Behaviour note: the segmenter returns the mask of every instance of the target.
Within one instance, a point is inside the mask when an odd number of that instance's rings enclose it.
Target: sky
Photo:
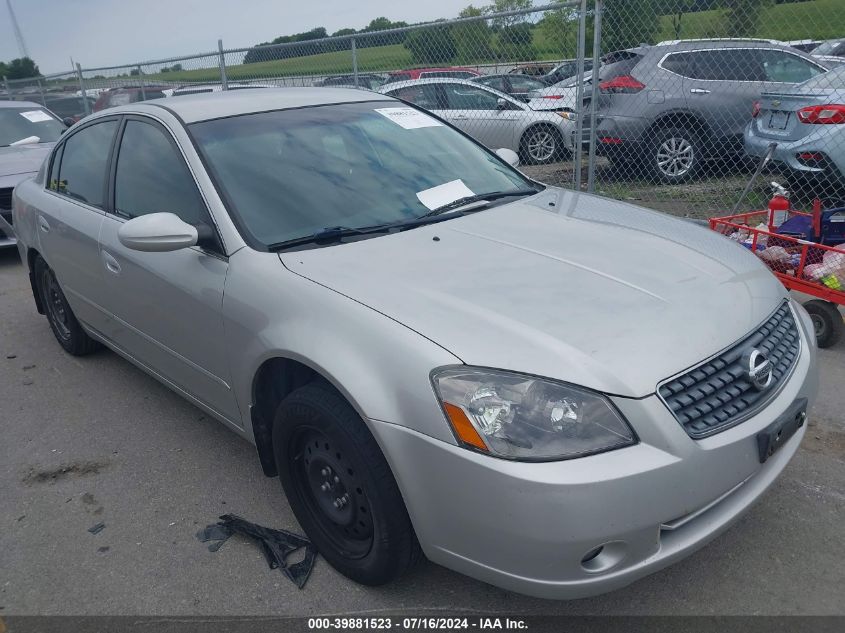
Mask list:
[[[347,27],[361,29],[375,17],[384,16],[394,21],[416,22],[455,17],[471,0],[324,0],[11,0],[30,55],[44,74],[70,70],[72,59],[89,68],[165,58],[216,50],[218,38],[222,38],[225,48],[244,47],[283,35],[305,31],[323,25],[329,33]],[[0,60],[7,61],[20,56],[5,1],[0,3]],[[475,0],[476,7],[487,2]]]

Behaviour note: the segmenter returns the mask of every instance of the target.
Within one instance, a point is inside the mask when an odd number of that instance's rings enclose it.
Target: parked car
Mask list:
[[[537,78],[546,85],[553,85],[573,77],[578,74],[577,60],[566,60],[560,63],[546,74]],[[592,59],[584,59],[584,71],[587,72],[591,71],[593,66]]]
[[[752,119],[745,132],[745,146],[747,154],[757,157],[765,156],[771,143],[778,143],[772,158],[789,174],[790,190],[815,195],[829,189],[842,191],[845,187],[845,64],[824,74],[818,75],[784,92],[765,92],[753,108]]]
[[[223,91],[223,85],[219,83],[215,84],[190,84],[174,88],[167,88],[161,91],[165,97],[169,97],[218,92]],[[231,91],[248,89],[267,88],[278,87],[272,84],[258,83],[249,83],[227,82],[227,90]]]
[[[12,224],[12,193],[15,186],[21,182],[35,175],[48,153],[65,129],[65,125],[52,113],[39,104],[27,101],[0,101],[0,216],[7,223]],[[14,234],[3,226],[0,221],[0,249],[13,246],[15,242]]]
[[[98,111],[109,108],[152,99],[161,98],[165,96],[163,91],[169,88],[165,85],[147,85],[145,86],[134,86],[114,88],[101,92],[96,101],[94,107],[94,111]]]
[[[508,74],[519,74],[533,77],[537,77],[548,74],[550,72],[554,69],[555,64],[551,63],[536,62],[534,63],[523,64],[515,67],[508,71]]]
[[[385,82],[386,83],[433,78],[445,78],[468,79],[479,76],[482,74],[473,69],[457,67],[446,67],[444,68],[422,68],[399,71],[389,73]]]
[[[833,65],[837,66],[845,63],[845,39],[836,39],[834,40],[828,40],[821,43],[812,50],[811,54],[815,57],[829,65]]]
[[[736,522],[776,479],[798,449],[818,386],[813,326],[806,313],[754,254],[709,230],[629,204],[537,184],[511,167],[512,152],[493,153],[424,111],[375,93],[329,87],[206,94],[116,108],[87,118],[66,132],[39,176],[16,188],[14,206],[20,253],[31,275],[36,303],[64,350],[79,356],[105,344],[256,445],[264,474],[279,477],[297,520],[325,560],[349,578],[372,586],[406,573],[421,557],[513,591],[551,598],[585,596],[618,588],[687,556]],[[756,546],[779,552],[776,540],[762,539]]]
[[[684,182],[694,176],[707,161],[743,157],[743,136],[754,101],[765,91],[793,86],[828,70],[813,57],[788,47],[765,40],[726,40],[690,40],[629,49],[629,58],[610,74],[602,68],[599,119],[596,131],[598,152],[629,172],[671,184]]]
[[[356,77],[352,74],[327,77],[313,85],[323,87],[337,86],[346,87],[356,87]],[[386,80],[385,76],[371,73],[357,75],[357,87],[363,88],[371,90],[376,90],[384,84]]]
[[[448,121],[480,142],[491,148],[503,147],[517,152],[522,160],[536,164],[555,162],[572,150],[573,115],[571,111],[539,112],[533,110],[524,103],[504,93],[469,80],[453,79],[421,79],[411,81],[385,84],[379,92],[396,97],[425,109]]]
[[[539,80],[526,75],[516,74],[498,74],[496,75],[483,75],[473,79],[474,82],[487,86],[508,94],[524,102],[528,102],[528,92],[544,88],[546,85]]]
[[[784,44],[791,47],[804,52],[808,53],[816,48],[821,42],[820,40],[807,39],[795,40],[781,42]]]
[[[52,95],[44,95],[45,108],[47,108],[67,124],[72,124],[80,120],[93,111],[96,100],[92,95],[85,98],[78,96]],[[86,100],[87,102],[87,111],[86,108]]]

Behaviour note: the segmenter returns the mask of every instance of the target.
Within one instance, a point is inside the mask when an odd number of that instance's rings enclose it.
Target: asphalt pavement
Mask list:
[[[367,614],[471,611],[480,614],[845,614],[845,564],[845,343],[819,353],[823,386],[801,449],[775,485],[736,526],[688,559],[613,593],[566,603],[540,600],[509,593],[426,562],[405,579],[386,587],[368,588],[349,582],[320,558],[306,587],[300,591],[278,571],[269,570],[257,548],[236,536],[214,554],[195,538],[196,531],[229,511],[266,526],[300,531],[277,481],[263,476],[253,447],[121,358],[106,350],[81,359],[63,353],[43,317],[37,315],[24,269],[14,251],[0,252],[0,616],[31,614],[256,615]],[[95,535],[87,530],[100,522],[106,526]]]

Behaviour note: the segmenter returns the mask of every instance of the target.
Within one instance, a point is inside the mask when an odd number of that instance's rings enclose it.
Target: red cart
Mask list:
[[[845,328],[838,306],[845,305],[845,245],[832,246],[778,232],[775,222],[775,210],[764,210],[709,219],[710,228],[742,244],[760,257],[787,288],[815,297],[803,304],[813,320],[819,347],[828,347],[836,343],[841,337]],[[820,216],[820,203],[816,201],[813,212],[807,213],[789,210],[786,217],[804,216],[816,227]]]

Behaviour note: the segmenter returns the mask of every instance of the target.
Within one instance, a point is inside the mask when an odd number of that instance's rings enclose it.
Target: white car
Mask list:
[[[574,114],[569,108],[562,108],[546,111],[535,110],[531,106],[507,94],[469,80],[446,78],[432,78],[391,83],[381,88],[379,92],[398,98],[427,110],[447,121],[490,148],[507,148],[517,152],[524,162],[536,164],[551,163],[570,153],[572,149],[572,131],[574,127]]]

